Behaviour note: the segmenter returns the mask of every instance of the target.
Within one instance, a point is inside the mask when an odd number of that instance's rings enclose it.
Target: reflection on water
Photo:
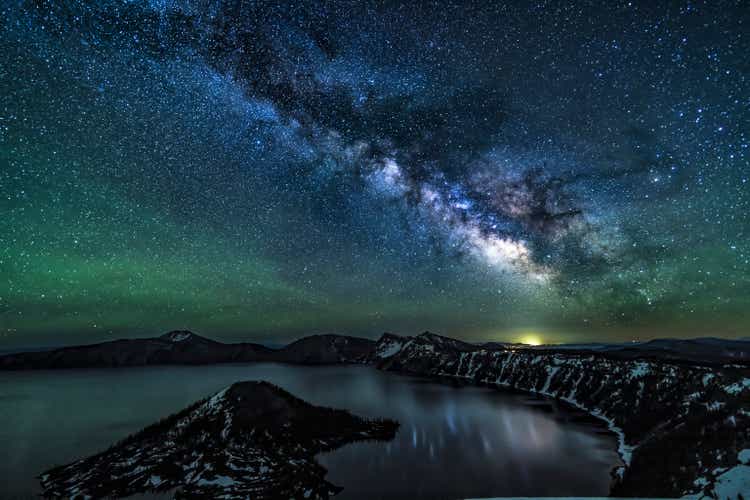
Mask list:
[[[396,418],[402,425],[397,437],[389,443],[355,443],[318,458],[329,470],[328,480],[346,488],[338,498],[449,498],[490,496],[607,495],[610,467],[617,462],[614,438],[601,432],[601,428],[576,422],[571,413],[525,396],[472,387],[456,387],[377,371],[367,367],[297,367],[269,364],[200,366],[196,367],[160,367],[111,370],[88,370],[0,373],[0,441],[5,459],[0,462],[0,482],[4,497],[29,497],[39,491],[35,476],[47,468],[99,451],[121,438],[233,382],[241,380],[264,379],[277,384],[311,403],[349,409],[364,416]]]

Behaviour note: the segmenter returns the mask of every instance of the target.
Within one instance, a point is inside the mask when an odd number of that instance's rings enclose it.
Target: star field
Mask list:
[[[547,342],[698,336],[747,337],[750,300],[750,118],[750,9],[740,1],[698,2],[262,2],[174,0],[81,2],[5,1],[0,43],[0,344],[20,345],[86,342],[188,328],[218,339],[284,341],[308,333],[333,332],[375,336],[384,331],[413,334],[428,329],[464,339],[516,340],[531,331]]]

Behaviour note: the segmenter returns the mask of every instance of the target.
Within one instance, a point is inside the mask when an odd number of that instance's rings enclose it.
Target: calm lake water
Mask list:
[[[458,387],[379,371],[365,366],[301,367],[270,364],[235,364],[198,367],[159,367],[106,370],[80,370],[0,372],[0,490],[2,498],[29,498],[40,492],[35,476],[53,465],[66,463],[107,448],[110,444],[234,382],[244,380],[269,380],[311,403],[347,409],[364,416],[394,418],[402,424],[396,438],[388,443],[356,443],[318,457],[329,470],[327,479],[346,488],[336,499],[413,498],[450,498],[490,496],[607,495],[610,468],[618,462],[615,439],[596,424],[584,423],[569,410],[526,396],[470,386]]]

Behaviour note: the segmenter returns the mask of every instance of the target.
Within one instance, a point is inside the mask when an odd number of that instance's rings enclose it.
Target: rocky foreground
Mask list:
[[[313,406],[267,382],[240,382],[157,423],[126,439],[100,454],[48,471],[41,476],[44,497],[87,498],[122,497],[144,492],[175,490],[175,498],[184,499],[212,498],[234,499],[293,498],[328,498],[342,489],[324,480],[327,471],[313,459],[316,454],[334,449],[351,442],[365,440],[391,440],[394,436],[399,424],[390,420],[365,420],[346,411]]]
[[[646,356],[640,359],[626,358],[605,352],[545,350],[511,347],[484,347],[426,333],[412,338],[384,335],[373,350],[373,360],[380,369],[433,377],[447,377],[534,393],[564,401],[606,421],[619,438],[619,449],[624,465],[613,471],[612,496],[711,498],[731,499],[750,498],[750,371],[747,366],[738,364],[697,364],[682,360],[678,362]]]

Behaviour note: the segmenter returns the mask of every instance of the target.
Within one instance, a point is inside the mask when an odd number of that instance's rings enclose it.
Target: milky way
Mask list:
[[[4,2],[0,64],[0,188],[0,342],[9,345],[51,344],[153,334],[171,328],[189,328],[217,338],[281,341],[306,333],[329,332],[376,335],[386,330],[409,334],[427,329],[466,339],[515,339],[532,331],[547,341],[620,340],[660,336],[747,335],[750,300],[750,240],[748,233],[750,94],[747,29],[750,12],[741,2],[579,2],[571,4],[512,2],[322,2],[157,1],[145,2]]]

